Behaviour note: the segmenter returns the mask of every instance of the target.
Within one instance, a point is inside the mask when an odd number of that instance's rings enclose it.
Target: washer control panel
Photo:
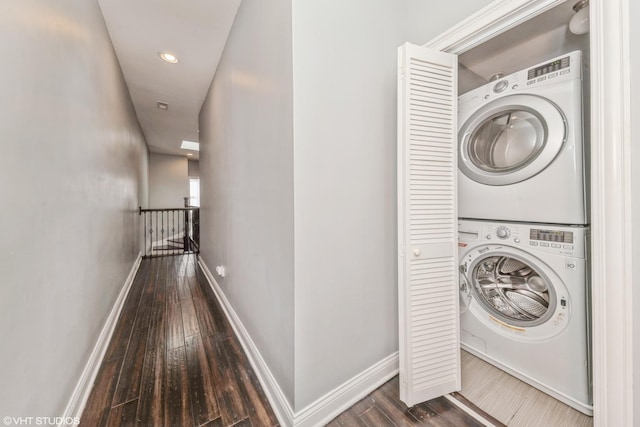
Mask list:
[[[485,240],[506,241],[512,241],[515,243],[520,243],[520,228],[507,225],[503,225],[499,223],[488,223],[485,225],[486,231],[485,236]]]
[[[540,251],[581,258],[585,257],[589,233],[589,227],[575,226],[541,225],[469,220],[460,219],[458,225],[458,239],[460,247],[466,247],[472,243],[488,242],[502,243],[529,251]]]
[[[508,227],[504,226],[501,226],[497,227],[495,232],[497,237],[501,239],[505,239],[509,237],[510,237],[511,233],[510,229]]]
[[[550,230],[534,228],[529,229],[530,238],[531,240],[544,241],[554,242],[561,243],[573,244],[574,240],[574,232],[565,230]]]

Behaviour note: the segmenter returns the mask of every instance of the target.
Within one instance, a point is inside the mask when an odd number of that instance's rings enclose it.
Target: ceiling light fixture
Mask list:
[[[174,64],[178,63],[178,58],[174,54],[167,52],[158,52],[158,54],[162,60],[169,63]]]
[[[182,149],[194,151],[199,151],[199,144],[198,142],[183,140],[180,148]]]
[[[168,110],[168,103],[158,101],[157,104],[157,108],[161,109],[162,110]]]
[[[573,34],[580,35],[586,34],[589,30],[589,0],[579,0],[573,7],[575,14],[571,18],[569,24],[569,29]]]

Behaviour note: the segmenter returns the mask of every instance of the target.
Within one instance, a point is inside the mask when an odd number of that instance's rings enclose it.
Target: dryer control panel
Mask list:
[[[491,221],[483,221],[460,219],[458,225],[459,246],[463,248],[473,243],[488,242],[503,243],[529,251],[539,251],[561,255],[566,255],[577,258],[584,258],[587,251],[589,228],[582,226],[566,226],[499,222]]]
[[[568,74],[570,70],[565,70],[570,67],[571,63],[571,56],[565,56],[537,66],[528,70],[527,80],[535,79],[539,77],[546,76],[552,76],[556,77],[558,74],[561,75]]]
[[[564,55],[511,74],[460,95],[458,99],[460,112],[470,108],[474,108],[496,98],[516,93],[527,93],[532,88],[574,80],[580,80],[582,76],[582,51],[574,51]]]

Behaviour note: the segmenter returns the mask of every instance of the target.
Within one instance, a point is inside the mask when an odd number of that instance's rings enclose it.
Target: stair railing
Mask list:
[[[145,258],[190,253],[199,253],[199,207],[152,209],[143,209],[139,207],[139,213],[141,221],[142,234]]]

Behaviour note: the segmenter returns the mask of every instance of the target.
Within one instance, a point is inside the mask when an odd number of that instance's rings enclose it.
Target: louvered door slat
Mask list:
[[[456,56],[433,51],[417,46],[407,44],[399,48],[398,175],[400,341],[400,397],[409,406],[460,389],[459,316],[457,281],[456,141],[457,137],[457,61]]]

